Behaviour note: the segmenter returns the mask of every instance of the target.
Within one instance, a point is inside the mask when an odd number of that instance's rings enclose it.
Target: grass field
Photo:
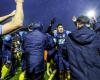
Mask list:
[[[16,74],[6,79],[7,80],[19,80],[19,76],[21,72],[21,68],[18,68],[17,72],[15,73]]]
[[[3,80],[19,80],[19,77],[22,71],[21,72],[21,68],[20,66],[14,76],[10,77],[9,77],[6,79]],[[46,73],[45,72],[44,79],[44,80],[48,80],[48,77]]]

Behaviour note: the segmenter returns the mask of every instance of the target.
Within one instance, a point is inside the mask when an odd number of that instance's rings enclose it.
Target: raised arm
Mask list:
[[[15,9],[14,11],[7,15],[0,17],[0,22],[2,22],[11,17],[15,15]]]
[[[12,20],[13,21],[11,21],[7,23],[2,26],[2,34],[6,34],[19,28],[23,25],[24,16],[23,11],[23,0],[16,0],[16,11],[15,15]]]

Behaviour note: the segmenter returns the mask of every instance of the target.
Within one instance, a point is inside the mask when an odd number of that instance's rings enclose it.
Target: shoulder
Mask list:
[[[65,34],[66,34],[68,35],[72,32],[67,30],[66,29]]]

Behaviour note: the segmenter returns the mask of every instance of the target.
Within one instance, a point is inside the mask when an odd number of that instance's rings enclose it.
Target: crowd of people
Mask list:
[[[22,28],[23,24],[24,17],[23,8],[23,0],[16,0],[16,10],[5,16],[1,17],[0,18],[0,22],[1,22],[11,17],[13,17],[11,21],[5,24],[1,25],[0,26],[0,76],[0,80],[8,80],[9,76],[13,76],[16,75],[16,72],[19,67],[21,67],[22,72],[19,76],[19,80],[99,80],[100,78],[99,73],[100,75],[100,43],[100,26],[98,22],[95,18],[91,18],[91,19],[86,16],[82,16],[84,15],[78,17],[74,16],[72,19],[73,22],[75,27],[75,30],[71,31],[67,30],[65,30],[62,23],[58,23],[58,24],[55,29],[51,27],[55,24],[55,19],[51,19],[49,26],[47,27],[42,24],[38,22],[34,23],[32,23],[26,28]]]

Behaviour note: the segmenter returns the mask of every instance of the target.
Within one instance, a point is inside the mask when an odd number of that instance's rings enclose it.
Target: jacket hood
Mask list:
[[[88,28],[84,26],[84,27],[80,29],[73,32],[69,35],[71,39],[72,39],[76,42],[80,44],[84,44],[82,45],[87,44],[88,44],[92,42],[94,40],[95,36],[95,32],[92,30],[91,30]]]

